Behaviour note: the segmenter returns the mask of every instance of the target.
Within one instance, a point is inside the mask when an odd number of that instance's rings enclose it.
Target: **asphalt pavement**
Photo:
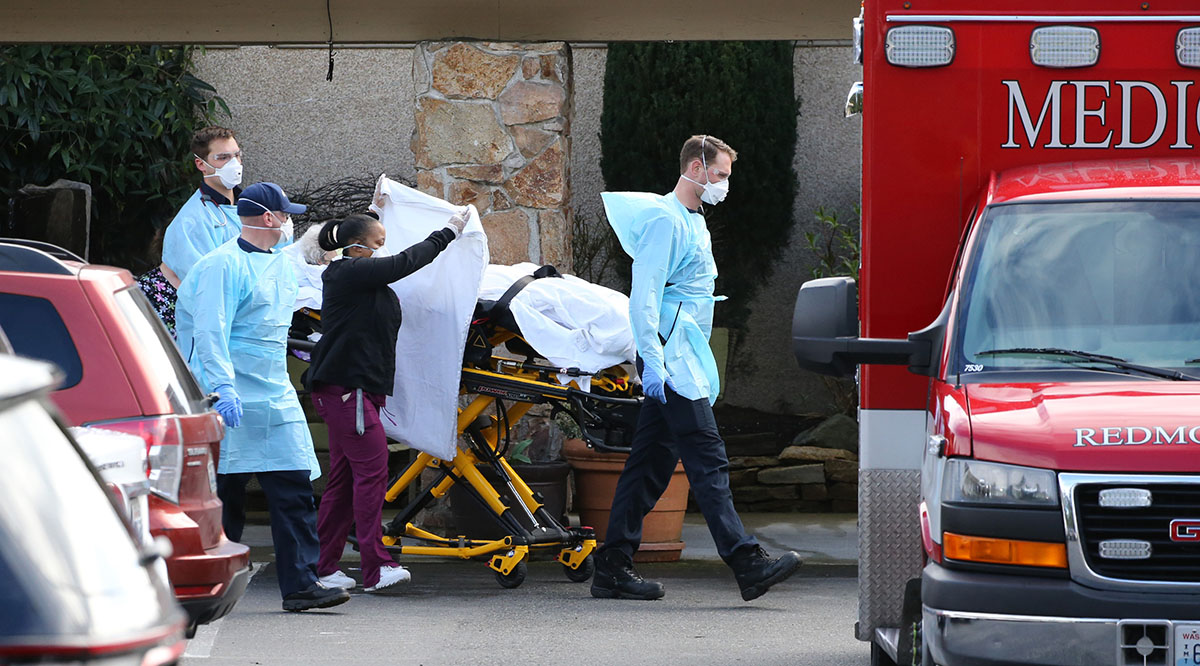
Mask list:
[[[683,536],[686,543],[680,562],[640,564],[639,572],[666,585],[666,598],[651,602],[591,598],[588,584],[569,582],[557,562],[532,561],[523,585],[505,590],[483,563],[436,557],[403,557],[403,562],[413,573],[412,581],[373,595],[356,586],[349,603],[328,610],[282,613],[268,525],[248,525],[244,538],[251,546],[255,569],[245,596],[227,617],[201,628],[183,656],[182,666],[270,666],[376,664],[427,666],[519,664],[525,666],[588,664],[719,666],[738,664],[758,666],[866,666],[871,648],[852,636],[857,607],[855,515],[743,514],[742,519],[770,553],[796,549],[807,562],[797,575],[753,602],[742,602],[730,569],[721,562],[700,515],[687,515]],[[341,568],[352,577],[361,580],[357,553],[347,547]]]
[[[788,550],[796,550],[805,562],[805,566],[826,568],[827,575],[855,577],[857,561],[857,514],[757,513],[741,513],[741,518],[748,531],[756,536],[767,551],[774,554]],[[685,544],[680,559],[686,561],[720,560],[719,556],[702,516],[696,513],[687,513],[685,517],[682,538]],[[255,561],[273,560],[271,536],[265,513],[251,513],[242,540],[252,548],[252,556]],[[342,563],[356,562],[359,558],[357,551],[347,546]],[[411,564],[406,560],[402,564]]]

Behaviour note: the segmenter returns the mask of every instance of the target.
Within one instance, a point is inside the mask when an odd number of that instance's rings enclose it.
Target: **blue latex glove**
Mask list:
[[[233,427],[238,427],[243,413],[242,403],[239,396],[232,386],[228,385],[216,387],[215,391],[219,397],[218,401],[214,405],[215,410],[222,416],[228,426]]]
[[[661,403],[666,403],[665,387],[669,387],[673,392],[675,388],[671,381],[669,376],[664,378],[658,376],[657,374],[650,366],[646,365],[641,371],[642,387],[644,395],[653,399]]]

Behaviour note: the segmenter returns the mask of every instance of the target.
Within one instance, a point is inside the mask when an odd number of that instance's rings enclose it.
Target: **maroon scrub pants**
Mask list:
[[[388,475],[388,452],[385,432],[379,418],[379,409],[384,405],[385,395],[362,393],[364,433],[359,435],[356,429],[356,390],[318,382],[314,387],[312,397],[315,407],[328,426],[330,454],[330,471],[318,511],[317,529],[320,545],[320,553],[317,568],[319,576],[330,575],[339,569],[339,563],[353,522],[360,549],[364,588],[378,584],[381,566],[393,566],[395,562],[382,544],[382,508]]]

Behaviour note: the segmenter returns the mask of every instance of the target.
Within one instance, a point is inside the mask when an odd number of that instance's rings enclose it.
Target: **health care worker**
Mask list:
[[[256,476],[267,498],[283,610],[296,611],[333,606],[349,600],[347,591],[320,586],[315,568],[319,549],[311,480],[321,475],[307,423],[286,369],[286,341],[298,287],[290,257],[270,249],[278,242],[291,213],[305,212],[306,206],[291,203],[278,185],[260,182],[245,189],[238,201],[240,235],[199,259],[180,285],[178,308],[178,345],[203,388],[220,396],[214,406],[228,425],[221,447],[217,480],[218,494],[224,505],[223,522],[228,538],[240,542],[245,520],[245,487],[251,476]]]
[[[227,128],[213,126],[200,129],[192,137],[191,150],[194,166],[202,175],[199,187],[184,204],[164,232],[162,247],[162,264],[139,277],[139,284],[170,331],[174,334],[177,288],[197,261],[206,254],[239,235],[241,228],[236,205],[243,173],[242,153],[233,131]],[[292,241],[290,224],[284,231],[279,247]]]
[[[361,552],[362,578],[365,591],[373,592],[411,579],[408,571],[394,562],[382,543],[381,514],[388,476],[388,447],[379,411],[393,392],[397,336],[402,320],[401,304],[390,285],[431,263],[464,230],[469,214],[464,212],[451,217],[444,228],[434,231],[424,240],[393,256],[386,253],[386,230],[379,220],[359,213],[325,223],[315,237],[306,234],[299,244],[305,258],[321,260],[325,251],[342,250],[343,258],[333,261],[323,273],[322,336],[313,350],[311,365],[305,377],[315,406],[329,428],[330,472],[319,509],[317,527],[321,549],[317,568],[322,584],[350,589],[356,582],[338,568],[352,523]]]
[[[645,398],[628,458],[616,487],[605,542],[598,552],[591,593],[596,598],[659,599],[666,593],[661,583],[644,580],[633,567],[632,558],[641,543],[643,517],[652,509],[668,485],[675,466],[681,459],[693,492],[723,560],[733,569],[743,600],[753,600],[796,571],[802,562],[794,551],[772,560],[753,537],[747,534],[732,502],[725,445],[719,434],[711,406],[720,391],[717,368],[709,345],[717,270],[701,204],[717,205],[726,196],[735,151],[718,138],[699,134],[686,140],[680,155],[681,174],[673,192],[663,195],[647,193],[602,193],[606,214],[624,250],[633,258],[630,313]]]

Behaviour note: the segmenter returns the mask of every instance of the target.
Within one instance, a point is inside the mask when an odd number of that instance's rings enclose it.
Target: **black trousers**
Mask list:
[[[605,542],[600,550],[618,549],[631,557],[641,544],[643,519],[655,505],[668,485],[677,462],[682,461],[692,492],[709,528],[721,557],[728,563],[733,557],[757,546],[757,540],[746,532],[733,504],[729,483],[728,462],[724,443],[719,434],[712,408],[707,398],[692,401],[677,394],[668,387],[666,404],[647,397],[642,406],[629,457],[616,486]]]
[[[309,470],[217,474],[218,495],[223,503],[223,525],[228,539],[241,542],[245,523],[245,490],[250,477],[256,476],[266,495],[280,592],[284,596],[307,589],[316,583],[318,578],[316,567],[319,549],[316,527],[317,516]]]

